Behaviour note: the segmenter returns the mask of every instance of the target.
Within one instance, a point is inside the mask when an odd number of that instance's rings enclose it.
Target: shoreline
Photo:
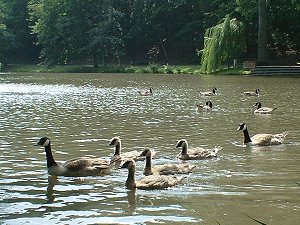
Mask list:
[[[138,66],[128,65],[123,65],[119,66],[117,65],[113,65],[94,67],[90,65],[59,65],[48,67],[43,65],[19,64],[10,64],[0,70],[0,74],[15,73],[128,73],[157,74],[184,74],[207,75],[200,72],[200,65],[164,65],[154,64]],[[217,72],[213,75],[249,75],[251,71],[246,70],[241,67],[237,67],[235,68],[225,69]]]

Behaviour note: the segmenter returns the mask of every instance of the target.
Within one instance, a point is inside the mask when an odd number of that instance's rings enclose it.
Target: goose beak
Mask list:
[[[121,169],[126,168],[125,163],[124,163],[120,165],[118,169]]]
[[[40,142],[36,142],[38,143],[34,144],[34,146],[41,146],[41,143]]]

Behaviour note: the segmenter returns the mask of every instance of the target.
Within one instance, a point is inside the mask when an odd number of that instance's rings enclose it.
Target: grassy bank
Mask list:
[[[42,73],[150,73],[173,74],[201,74],[199,65],[179,65],[181,66],[173,65],[160,65],[154,64],[150,65],[138,66],[127,65],[122,66],[110,65],[106,67],[98,67],[96,68],[92,66],[86,65],[85,66],[79,65],[63,65],[48,67],[41,65],[23,65],[16,64],[12,65],[9,65],[3,68],[2,68],[1,72],[10,72],[14,73],[18,72],[23,73],[29,72]],[[226,69],[218,72],[215,74],[238,75],[249,74],[249,71],[246,71],[241,68],[232,68],[230,69]]]

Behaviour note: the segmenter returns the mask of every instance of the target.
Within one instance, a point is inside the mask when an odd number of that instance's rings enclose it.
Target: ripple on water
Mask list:
[[[240,95],[243,89],[254,89],[257,83],[266,87],[261,99],[265,101],[278,101],[283,94],[283,105],[286,98],[293,99],[296,106],[299,99],[298,87],[293,80],[287,85],[283,85],[285,78],[272,83],[273,78],[268,79],[267,84],[263,78],[251,78],[252,82],[243,82],[248,78],[203,76],[161,76],[111,75],[72,74],[44,75],[34,75],[1,77],[0,92],[0,161],[1,165],[0,172],[0,218],[7,224],[33,224],[49,222],[54,224],[71,223],[96,224],[187,223],[206,223],[208,218],[216,217],[228,224],[227,217],[239,218],[241,210],[260,216],[263,209],[267,218],[278,219],[278,215],[286,215],[286,218],[298,218],[299,202],[296,197],[299,186],[294,183],[299,177],[297,160],[299,155],[297,151],[299,131],[289,132],[287,144],[279,147],[248,148],[242,145],[242,134],[235,132],[236,126],[242,121],[250,122],[253,133],[263,130],[272,131],[290,127],[296,127],[299,122],[299,115],[297,107],[288,107],[288,113],[281,113],[279,106],[277,112],[270,116],[253,115],[253,100]],[[100,148],[101,156],[110,157],[112,149],[107,147],[108,141],[114,136],[120,136],[123,140],[124,151],[149,147],[158,152],[154,164],[179,162],[174,159],[179,152],[175,147],[177,140],[184,138],[188,140],[191,147],[201,146],[210,148],[218,145],[222,147],[218,159],[188,162],[197,165],[196,171],[187,176],[183,184],[166,190],[152,191],[137,190],[133,194],[124,187],[127,171],[113,170],[109,176],[93,178],[60,178],[48,181],[45,154],[42,148],[37,149],[32,146],[42,136],[51,136],[53,153],[58,162],[64,161],[81,155],[97,156]],[[212,112],[195,112],[195,105],[207,101],[206,97],[200,97],[198,91],[210,88],[217,85],[220,95],[211,98],[214,106]],[[137,96],[137,89],[154,86],[155,94],[151,98]],[[143,162],[137,162],[137,177],[142,176]],[[287,93],[284,87],[288,87],[296,91]],[[232,201],[240,210],[233,210]],[[273,85],[267,90],[269,82]]]

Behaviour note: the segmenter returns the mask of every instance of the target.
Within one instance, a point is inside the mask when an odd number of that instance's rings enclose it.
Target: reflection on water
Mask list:
[[[300,201],[299,196],[299,143],[300,106],[299,78],[173,75],[105,74],[58,74],[14,75],[0,75],[0,222],[6,224],[35,224],[47,221],[52,224],[120,224],[167,223],[180,224],[184,223],[207,224],[256,224],[255,220],[270,224],[296,224],[299,220]],[[127,171],[119,170],[115,167],[110,175],[101,177],[69,178],[48,176],[44,151],[33,146],[43,135],[51,138],[54,157],[59,163],[79,156],[100,157],[109,158],[112,154],[111,148],[107,146],[110,139],[115,136],[122,137],[122,151],[140,150],[147,146],[158,152],[153,164],[176,163],[175,157],[179,153],[175,146],[178,140],[184,138],[193,146],[208,147],[221,146],[220,156],[216,159],[190,162],[198,166],[195,172],[186,177],[184,184],[169,189],[149,191],[138,190],[130,191],[125,188]],[[251,147],[243,145],[243,134],[235,131],[240,122],[246,122],[251,136],[258,133],[277,133],[289,131],[285,144],[279,146]],[[253,104],[258,101],[278,108],[272,115],[257,115],[253,113]],[[202,104],[209,100],[213,102],[212,112],[197,112],[195,108],[196,104]],[[218,87],[218,96],[199,96],[199,90],[209,90],[213,87]],[[138,90],[153,87],[153,97],[139,97]],[[260,97],[245,97],[242,92],[261,88]],[[137,177],[142,176],[144,162],[137,162]]]
[[[48,180],[47,195],[47,203],[53,203],[55,198],[54,194],[54,190],[53,190],[56,183],[57,185],[58,180],[56,176],[48,176]]]

